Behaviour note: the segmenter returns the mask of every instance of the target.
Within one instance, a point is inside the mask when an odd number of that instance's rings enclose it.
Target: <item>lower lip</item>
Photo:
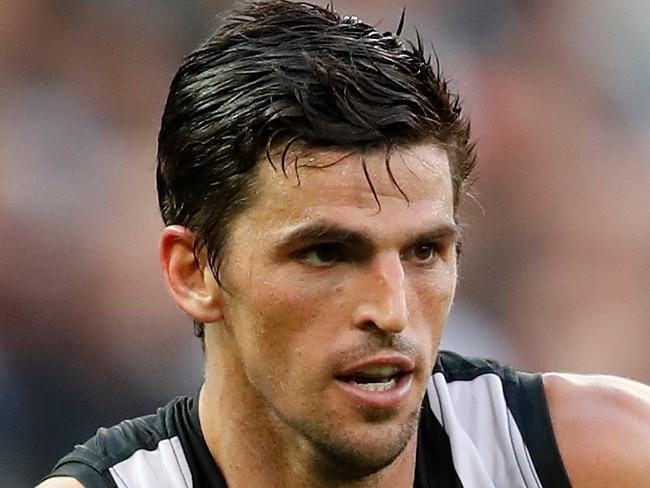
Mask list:
[[[390,389],[383,391],[373,391],[365,389],[352,382],[336,380],[337,385],[360,406],[375,408],[394,408],[398,407],[403,403],[411,389],[413,374],[409,373],[399,377],[395,385]]]

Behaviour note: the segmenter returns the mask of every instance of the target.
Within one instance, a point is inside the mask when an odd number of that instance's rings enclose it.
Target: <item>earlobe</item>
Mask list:
[[[161,236],[159,248],[160,262],[168,289],[178,306],[194,319],[206,323],[218,322],[222,317],[222,308],[221,291],[209,267],[203,260],[195,258],[194,249],[195,236],[185,227],[178,225],[171,225],[164,229]]]

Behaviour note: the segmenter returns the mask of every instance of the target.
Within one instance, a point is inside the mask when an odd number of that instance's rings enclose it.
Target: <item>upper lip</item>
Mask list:
[[[401,374],[409,373],[413,371],[415,367],[415,362],[408,357],[401,355],[382,355],[356,362],[337,373],[336,376],[339,377],[354,375],[371,366],[382,365],[390,365],[398,367]]]

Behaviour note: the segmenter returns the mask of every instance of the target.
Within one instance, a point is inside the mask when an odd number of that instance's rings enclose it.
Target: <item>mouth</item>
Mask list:
[[[378,358],[353,366],[335,377],[337,383],[340,389],[358,406],[376,408],[397,408],[404,402],[411,388],[414,367],[412,362],[405,358]]]

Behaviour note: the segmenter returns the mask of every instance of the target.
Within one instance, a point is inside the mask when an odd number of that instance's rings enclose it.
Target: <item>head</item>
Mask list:
[[[275,0],[249,4],[227,19],[223,27],[186,58],[172,82],[159,137],[157,180],[160,208],[168,229],[160,253],[170,289],[178,304],[192,316],[201,335],[207,326],[208,364],[211,346],[240,365],[242,382],[256,392],[281,425],[301,433],[306,442],[336,465],[346,459],[361,471],[374,471],[394,459],[412,436],[439,335],[453,297],[456,272],[456,218],[465,183],[474,165],[473,145],[456,96],[449,91],[437,65],[434,70],[420,42],[400,41],[398,33],[381,33],[353,17],[342,18],[330,10],[307,4]],[[366,360],[391,361],[398,363],[400,384],[410,392],[398,402],[376,405],[357,390],[345,391],[359,371],[351,371]]]

